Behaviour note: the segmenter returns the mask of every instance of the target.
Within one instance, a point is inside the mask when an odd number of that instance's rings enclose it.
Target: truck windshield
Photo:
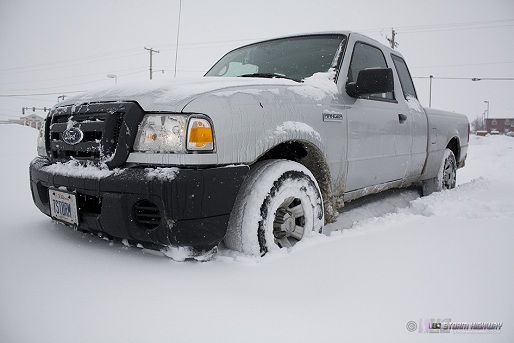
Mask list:
[[[346,39],[345,35],[311,35],[271,40],[242,47],[228,53],[222,58],[207,72],[205,76],[244,77],[273,77],[286,78],[300,81],[318,72],[326,72],[331,68],[335,68],[342,51],[342,47]]]

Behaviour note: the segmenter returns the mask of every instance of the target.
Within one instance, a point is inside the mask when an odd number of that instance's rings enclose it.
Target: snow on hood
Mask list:
[[[295,81],[284,79],[240,78],[218,77],[202,77],[204,78],[184,79],[175,79],[164,81],[148,81],[100,88],[92,90],[70,98],[65,101],[58,104],[59,106],[74,105],[78,105],[89,102],[126,101],[136,101],[146,111],[174,111],[179,112],[192,100],[196,97],[205,93],[233,88],[246,88],[256,86],[288,86],[299,85]]]
[[[319,101],[328,95],[334,96],[338,92],[337,87],[334,81],[336,74],[335,70],[331,69],[330,71],[326,72],[319,72],[314,74],[310,77],[304,79],[304,87],[296,87],[290,89],[300,95],[304,97]]]

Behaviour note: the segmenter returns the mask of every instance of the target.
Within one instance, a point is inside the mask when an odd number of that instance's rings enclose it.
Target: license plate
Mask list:
[[[59,190],[54,189],[50,189],[49,191],[50,207],[51,217],[56,220],[58,220],[70,225],[78,226],[78,218],[76,197],[75,193]]]

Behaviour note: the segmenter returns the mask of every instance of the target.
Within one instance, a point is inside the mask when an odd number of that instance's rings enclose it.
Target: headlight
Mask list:
[[[134,146],[134,151],[146,152],[146,151],[163,153],[178,152],[185,152],[185,140],[187,117],[180,115],[170,115],[153,114],[149,115],[146,115],[141,122]]]
[[[144,117],[139,127],[134,146],[134,151],[139,152],[168,153],[186,153],[189,151],[214,151],[214,137],[211,125],[207,119],[185,115],[173,114],[149,114]]]
[[[39,132],[37,138],[37,151],[39,156],[45,157],[47,156],[46,147],[46,119],[42,124],[39,130]]]

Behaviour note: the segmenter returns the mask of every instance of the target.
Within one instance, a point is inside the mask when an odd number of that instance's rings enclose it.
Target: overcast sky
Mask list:
[[[182,5],[176,78],[200,76],[226,52],[240,45],[288,34],[348,29],[363,33],[385,44],[393,27],[397,33],[398,50],[404,55],[413,75],[420,100],[425,107],[429,105],[429,75],[433,75],[432,92],[432,107],[463,113],[472,119],[482,114],[490,103],[490,117],[514,117],[514,80],[486,80],[474,82],[470,78],[514,78],[514,0],[358,0],[182,0]],[[173,79],[180,0],[79,0],[0,0],[0,120],[19,117],[22,107],[52,107],[58,100],[59,96],[116,83],[114,78],[107,78],[108,74],[116,75],[118,84],[149,80],[149,53],[144,47],[161,51],[153,55],[154,79]]]

